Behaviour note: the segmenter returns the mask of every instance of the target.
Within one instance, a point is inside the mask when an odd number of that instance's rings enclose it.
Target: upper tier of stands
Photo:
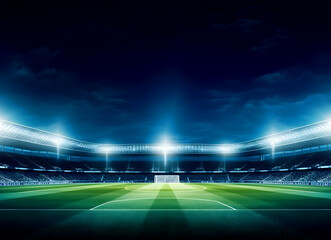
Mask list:
[[[287,169],[292,170],[305,167],[316,168],[322,166],[327,166],[331,165],[331,151],[321,152],[309,153],[300,155],[283,157],[275,159],[259,161],[230,161],[224,162],[221,157],[219,161],[205,161],[199,157],[199,161],[168,161],[167,166],[167,171],[173,172],[180,171],[197,171],[201,172],[216,171],[246,171]],[[104,161],[80,161],[59,160],[51,158],[25,155],[5,152],[0,152],[0,168],[20,168],[52,170],[92,171],[104,171],[106,166]],[[108,166],[108,170],[117,171],[124,171],[128,172],[135,171],[149,172],[154,171],[160,171],[164,170],[164,165],[163,161],[156,160],[154,161],[112,161],[110,156]]]
[[[0,184],[8,185],[12,184],[23,183],[27,184],[48,183],[97,182],[153,182],[154,178],[154,174],[142,173],[135,174],[129,173],[88,173],[76,172],[72,173],[64,172],[42,172],[28,171],[6,170],[0,170]],[[288,172],[270,172],[260,173],[256,172],[250,173],[214,173],[186,174],[188,173],[179,174],[180,178],[180,182],[253,182],[276,183],[286,183],[295,182],[308,183],[312,182],[317,183],[324,183],[331,184],[331,169],[323,169],[321,170],[290,171]]]

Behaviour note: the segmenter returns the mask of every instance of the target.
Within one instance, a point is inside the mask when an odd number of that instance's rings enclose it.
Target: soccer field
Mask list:
[[[244,237],[257,239],[262,238],[282,239],[287,238],[305,239],[328,238],[330,229],[331,217],[331,187],[282,185],[234,184],[124,184],[118,183],[110,184],[78,184],[0,187],[0,220],[1,232],[11,237],[5,239],[25,237],[31,239],[59,239],[66,235],[79,238],[106,237],[118,237],[122,239],[131,238],[180,239],[219,239],[223,237],[232,238]]]

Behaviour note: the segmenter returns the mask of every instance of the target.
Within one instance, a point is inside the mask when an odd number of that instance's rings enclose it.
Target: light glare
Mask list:
[[[5,121],[6,120],[0,120],[0,127],[1,135],[7,138],[31,143],[35,144],[55,146],[58,148],[65,148],[71,150],[95,153],[115,152],[120,154],[135,153],[165,153],[163,152],[186,154],[196,153],[217,154],[221,153],[225,154],[230,153],[238,153],[254,151],[288,145],[317,139],[327,137],[331,137],[331,119],[322,122],[304,126],[299,128],[292,129],[278,134],[249,141],[233,144],[206,145],[196,144],[171,144],[166,140],[158,144],[137,144],[133,145],[129,144],[114,146],[103,144],[90,143],[64,137],[36,129],[29,128],[29,127]],[[103,147],[109,147],[108,149]]]
[[[280,142],[280,139],[276,137],[273,137],[268,140],[271,146],[274,147],[276,144]]]
[[[109,146],[105,146],[107,147],[101,147],[100,150],[102,153],[106,153],[107,154],[111,152],[111,147]]]
[[[57,137],[56,137],[52,140],[56,145],[57,146],[59,147],[63,141],[61,138]]]
[[[221,147],[220,145],[220,149],[219,147],[221,153],[226,154],[233,153],[234,149],[231,145],[222,145]]]

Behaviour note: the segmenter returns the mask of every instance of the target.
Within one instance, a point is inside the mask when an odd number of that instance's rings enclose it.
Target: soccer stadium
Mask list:
[[[86,142],[1,120],[0,125],[1,147],[0,169],[1,226],[7,226],[1,231],[7,233],[13,238],[23,237],[42,238],[58,238],[65,236],[79,237],[94,236],[120,236],[124,238],[153,238],[156,234],[165,239],[178,238],[190,239],[223,236],[227,237],[288,238],[308,239],[321,237],[329,231],[328,226],[331,209],[331,148],[331,121],[324,121],[253,140],[234,144],[219,145],[199,144],[138,144],[110,145]],[[19,227],[23,231],[14,231]]]
[[[116,0],[99,1],[47,0],[2,0],[0,9],[0,240],[84,240],[114,239],[125,240],[213,240],[234,239],[245,240],[330,239],[331,207],[331,1],[315,0],[204,0]]]

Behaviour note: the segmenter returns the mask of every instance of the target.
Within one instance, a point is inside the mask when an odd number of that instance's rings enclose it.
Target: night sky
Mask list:
[[[0,118],[83,140],[106,143],[156,143],[167,137],[170,142],[185,143],[228,143],[248,140],[277,132],[331,118],[331,20],[330,7],[323,1],[150,1],[94,1],[84,2],[33,1],[0,1]]]

